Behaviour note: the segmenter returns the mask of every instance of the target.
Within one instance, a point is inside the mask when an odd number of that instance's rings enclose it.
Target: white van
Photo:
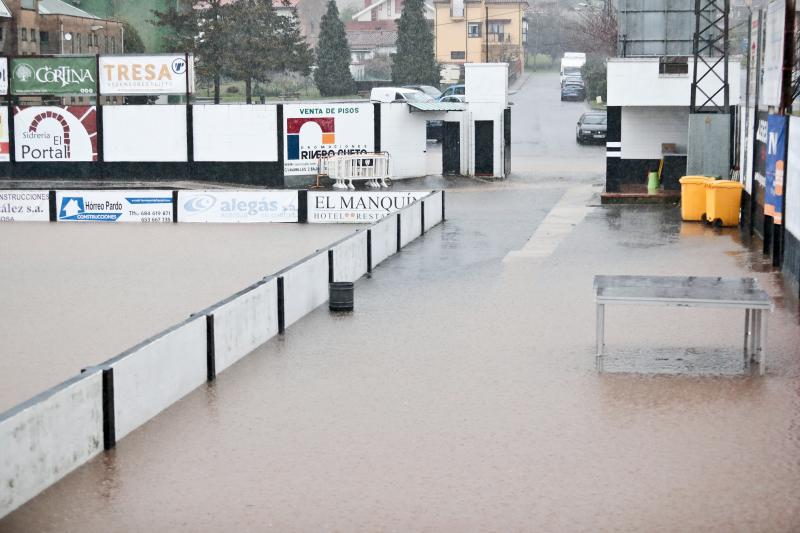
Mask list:
[[[420,91],[414,89],[398,87],[376,87],[371,90],[370,99],[371,102],[391,103],[392,102],[413,102],[418,103],[435,101],[432,97]]]
[[[581,68],[586,62],[586,57],[585,53],[570,52],[566,52],[561,60],[560,79],[562,86],[567,76],[572,75],[580,76],[581,72]]]

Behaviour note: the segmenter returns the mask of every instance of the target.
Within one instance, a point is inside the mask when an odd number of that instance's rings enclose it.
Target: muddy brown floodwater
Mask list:
[[[736,229],[719,231],[680,223],[676,208],[592,208],[547,256],[502,261],[510,251],[521,249],[565,190],[556,186],[514,190],[447,193],[449,220],[376,269],[372,277],[357,282],[355,313],[335,316],[320,308],[304,319],[118,443],[116,450],[98,457],[0,522],[0,531],[116,532],[131,531],[647,531],[791,532],[800,529],[800,331],[797,299],[787,295],[780,276],[740,239]],[[755,276],[777,303],[769,324],[769,366],[766,376],[599,374],[594,370],[594,274]],[[743,315],[711,310],[611,307],[606,316],[608,350],[709,348],[738,358]]]
[[[127,224],[69,224],[24,223],[0,225],[0,340],[0,413],[79,372],[81,368],[97,364],[272,273],[355,230],[355,227],[295,224],[175,224],[153,225]]]

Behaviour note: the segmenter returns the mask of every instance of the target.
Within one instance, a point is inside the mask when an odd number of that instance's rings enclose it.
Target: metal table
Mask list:
[[[773,311],[772,299],[766,292],[758,287],[757,281],[753,278],[686,277],[678,276],[607,276],[602,275],[594,277],[594,285],[597,317],[596,328],[596,363],[598,371],[603,371],[603,357],[605,350],[604,325],[604,313],[606,304],[733,308],[745,309],[744,346],[744,356],[745,368],[749,365],[751,356],[757,356],[761,376],[765,373],[767,325],[767,317],[762,311]]]

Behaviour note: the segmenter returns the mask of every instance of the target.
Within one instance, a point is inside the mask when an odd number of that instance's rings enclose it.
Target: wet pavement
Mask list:
[[[797,299],[786,294],[780,275],[733,229],[718,230],[680,222],[678,209],[659,206],[598,206],[603,167],[575,176],[560,176],[574,161],[552,161],[553,176],[533,179],[522,170],[503,182],[430,177],[396,187],[448,186],[446,221],[379,266],[371,276],[356,283],[355,312],[338,316],[320,308],[119,442],[115,450],[101,455],[1,521],[0,531],[448,531],[796,531],[800,525],[800,356],[800,311]],[[653,375],[647,372],[598,374],[594,368],[595,314],[591,279],[598,274],[755,276],[776,302],[769,324],[768,375]],[[709,309],[612,307],[605,312],[608,353],[693,350],[735,359],[740,357],[743,313]],[[562,121],[557,137],[568,139],[570,125]]]
[[[76,375],[81,368],[97,364],[251,284],[355,230],[346,226],[286,224],[248,224],[230,225],[192,224],[138,225],[18,223],[0,225],[0,240],[5,251],[0,265],[0,290],[3,294],[0,315],[1,354],[0,361],[0,413],[46,389]]]

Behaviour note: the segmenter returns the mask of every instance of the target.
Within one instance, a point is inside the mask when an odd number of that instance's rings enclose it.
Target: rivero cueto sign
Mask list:
[[[95,95],[97,86],[97,63],[95,57],[21,57],[11,59],[11,95]]]

